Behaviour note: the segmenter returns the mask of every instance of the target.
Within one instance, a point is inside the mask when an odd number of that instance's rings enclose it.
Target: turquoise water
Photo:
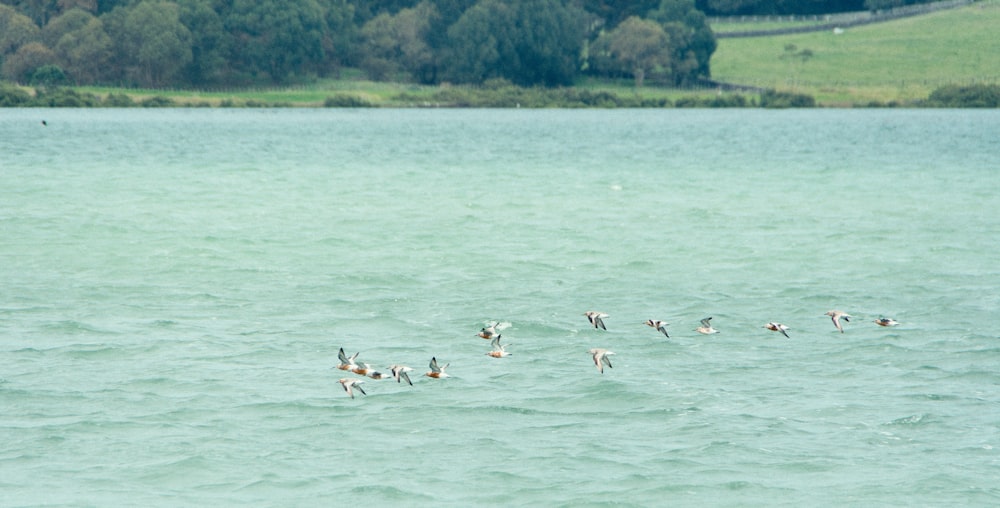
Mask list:
[[[357,503],[574,506],[894,505],[997,505],[1000,501],[1000,257],[999,113],[995,111],[905,110],[714,111],[296,110],[2,110],[0,128],[0,506],[341,505]],[[340,347],[382,371],[395,362],[412,366],[413,386],[368,378],[353,401],[336,380],[357,375],[334,369]],[[494,360],[477,330],[498,320],[511,357]],[[587,352],[592,347],[610,348],[614,367],[600,375]],[[422,377],[432,356],[449,365],[447,380]],[[824,313],[833,308],[855,316],[840,334]],[[606,311],[607,331],[592,329],[583,312]],[[670,339],[643,324],[649,318],[669,321]],[[788,324],[790,340],[761,327],[771,320]],[[720,333],[706,337],[693,331],[707,315]],[[883,314],[903,323],[890,329],[872,323]]]

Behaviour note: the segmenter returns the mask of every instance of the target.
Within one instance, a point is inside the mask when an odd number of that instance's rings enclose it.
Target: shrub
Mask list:
[[[143,107],[149,108],[166,107],[172,107],[176,105],[173,100],[167,97],[161,96],[155,96],[143,100],[139,103]]]
[[[104,99],[103,104],[106,107],[134,107],[135,103],[127,94],[121,94],[111,93]]]
[[[324,107],[333,108],[352,108],[373,107],[373,104],[363,98],[350,94],[337,93],[337,94],[326,98],[324,102]]]
[[[30,82],[33,86],[58,86],[67,84],[68,80],[63,70],[58,65],[44,65],[34,70],[31,75]]]
[[[29,93],[19,87],[2,84],[0,84],[0,107],[10,107],[25,106],[31,101],[31,97]]]
[[[937,88],[928,96],[928,105],[939,107],[966,108],[995,108],[1000,107],[1000,85],[995,84],[989,85],[979,84],[965,86],[957,85],[949,85]]]
[[[36,95],[30,105],[36,107],[69,107],[73,108],[90,107],[96,106],[100,104],[100,100],[94,95],[81,93],[73,89],[56,87],[58,88],[40,88],[36,89]]]
[[[772,90],[768,90],[761,93],[760,98],[760,106],[764,108],[803,108],[816,107],[815,98],[809,95],[790,92],[783,92]]]

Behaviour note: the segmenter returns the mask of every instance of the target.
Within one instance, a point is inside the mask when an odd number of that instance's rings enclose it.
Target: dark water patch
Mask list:
[[[910,394],[905,397],[916,400],[923,400],[941,402],[949,402],[962,400],[965,398],[954,395],[930,393],[922,393],[918,394]]]
[[[49,322],[42,324],[40,328],[46,332],[64,335],[96,335],[103,336],[115,334],[115,332],[92,324],[74,320],[64,320],[60,321]]]
[[[950,381],[972,381],[981,383],[985,386],[993,386],[1000,385],[1000,372],[984,369],[986,365],[971,365],[960,369],[951,370],[951,375],[946,378]]]
[[[530,416],[535,416],[549,413],[525,407],[508,406],[498,405],[490,405],[486,406],[477,406],[469,408],[475,411],[483,411],[502,414],[510,414]]]
[[[24,355],[29,355],[36,356],[43,355],[49,350],[45,349],[40,349],[33,347],[26,347],[10,351],[10,353]],[[56,347],[52,349],[57,349]]]
[[[127,356],[128,348],[118,345],[96,343],[92,344],[77,344],[55,348],[58,353],[67,357],[76,359],[97,361],[102,360],[110,360]]]

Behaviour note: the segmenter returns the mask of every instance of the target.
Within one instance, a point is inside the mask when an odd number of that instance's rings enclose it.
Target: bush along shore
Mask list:
[[[42,87],[30,89],[0,83],[0,107],[67,107],[71,108],[186,107],[231,107],[254,108],[294,107],[361,108],[396,107],[480,108],[790,108],[811,108],[819,106],[811,95],[785,91],[765,90],[757,92],[725,92],[692,94],[674,99],[573,88],[526,88],[509,85],[494,87],[443,87],[428,93],[401,92],[384,99],[374,99],[362,92],[336,92],[319,101],[268,100],[236,97],[207,99],[194,92],[188,94],[173,92],[169,95],[141,94],[122,91],[103,94],[83,91],[68,87]],[[1000,107],[1000,84],[978,84],[969,86],[947,85],[934,90],[926,99],[907,103],[891,102],[872,102],[852,105],[856,107],[913,107],[992,108]]]

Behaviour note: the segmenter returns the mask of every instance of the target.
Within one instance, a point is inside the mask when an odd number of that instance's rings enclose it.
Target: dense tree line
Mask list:
[[[427,84],[505,82],[525,86],[566,86],[583,74],[631,78],[639,85],[648,82],[683,84],[711,76],[709,62],[717,42],[695,0],[119,0],[0,0],[0,72],[6,80],[29,84],[100,84],[161,87],[290,83],[334,75],[344,67],[359,68],[374,80],[413,81]]]
[[[520,85],[566,85],[582,74],[633,78],[638,86],[647,81],[679,85],[710,77],[709,59],[717,46],[704,14],[812,14],[887,8],[930,0],[189,0],[0,0],[0,77],[20,83],[191,86],[287,83],[334,75],[343,67],[359,68],[373,79],[436,84],[446,82],[479,84],[497,78]]]

